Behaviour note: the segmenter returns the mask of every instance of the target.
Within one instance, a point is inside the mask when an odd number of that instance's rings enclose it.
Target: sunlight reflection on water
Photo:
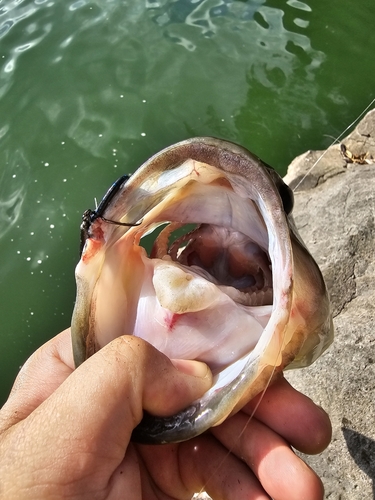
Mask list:
[[[263,0],[248,2],[240,2],[224,0],[206,0],[195,2],[180,0],[176,2],[147,2],[146,6],[149,10],[151,17],[163,30],[166,37],[190,51],[196,50],[200,35],[205,38],[218,37],[219,50],[223,50],[229,57],[240,58],[249,65],[260,67],[266,66],[268,71],[278,66],[286,76],[291,74],[294,68],[296,54],[291,44],[302,49],[311,59],[310,65],[305,69],[309,72],[319,67],[324,60],[324,54],[318,50],[313,50],[309,39],[306,35],[288,30],[283,26],[284,9],[265,6]],[[297,10],[299,17],[304,12],[311,13],[311,8],[306,4],[297,0],[289,0],[288,4]],[[255,70],[254,74],[262,84],[275,86],[267,77],[264,70]],[[309,20],[296,17],[293,22],[300,28],[306,28],[309,24]],[[221,32],[227,33],[232,32],[233,36],[224,38],[220,36]]]

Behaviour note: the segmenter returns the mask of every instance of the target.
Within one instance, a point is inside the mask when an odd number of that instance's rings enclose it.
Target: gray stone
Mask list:
[[[375,280],[375,164],[369,156],[375,157],[375,109],[362,120],[353,133],[342,141],[350,153],[357,155],[368,153],[366,164],[346,163],[338,145],[334,146],[322,157],[323,152],[308,152],[292,161],[285,179],[295,190],[295,220],[303,239],[320,266],[325,278],[331,298],[335,329],[335,342],[312,367],[287,373],[287,378],[295,387],[309,396],[326,410],[331,417],[333,428],[333,439],[328,449],[316,457],[303,457],[321,476],[325,486],[325,498],[331,500],[365,500],[375,498]],[[313,164],[320,158],[318,164],[309,172]]]

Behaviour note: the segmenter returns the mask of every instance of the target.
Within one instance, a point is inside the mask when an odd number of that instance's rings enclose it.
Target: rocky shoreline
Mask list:
[[[296,185],[294,217],[302,237],[323,272],[330,293],[335,327],[335,341],[326,353],[312,366],[303,370],[287,373],[287,377],[294,386],[309,396],[326,410],[331,417],[333,428],[333,438],[329,448],[317,457],[304,457],[322,478],[325,488],[325,498],[331,500],[369,500],[375,498],[375,261],[375,110],[371,110],[349,136],[342,141],[344,148],[339,145],[330,148],[310,174],[301,182],[304,176],[323,152],[307,152],[293,161],[284,180],[292,187]]]

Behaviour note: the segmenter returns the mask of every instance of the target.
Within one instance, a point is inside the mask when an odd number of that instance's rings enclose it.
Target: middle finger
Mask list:
[[[244,413],[240,412],[227,420],[219,426],[211,429],[212,434],[230,451],[247,463],[259,480],[265,490],[273,498],[279,500],[313,500],[322,499],[323,489],[321,482],[312,469],[307,466],[300,458],[295,455],[285,440],[268,427],[254,418],[250,418]]]

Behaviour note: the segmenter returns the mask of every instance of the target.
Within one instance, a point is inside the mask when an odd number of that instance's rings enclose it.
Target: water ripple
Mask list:
[[[22,2],[13,1],[4,6],[0,14],[2,16],[4,16],[3,22],[0,25],[0,38],[6,35],[9,31],[12,28],[18,23],[34,14],[37,10],[37,8],[31,4],[21,7]]]
[[[146,5],[154,22],[160,26],[166,38],[190,51],[195,51],[198,47],[205,50],[212,50],[212,45],[208,46],[208,40],[215,44],[218,51],[234,60],[243,60],[248,65],[248,69],[265,87],[276,87],[268,73],[277,67],[287,78],[293,74],[298,63],[306,66],[307,78],[312,79],[311,72],[320,66],[325,58],[323,53],[312,48],[309,37],[300,30],[308,27],[310,22],[308,16],[312,10],[309,5],[299,0],[288,0],[282,9],[264,5],[264,0],[256,0],[245,2],[237,2],[233,0],[197,0],[193,2],[185,0],[178,0],[174,2],[148,1]],[[285,27],[285,15],[287,11],[298,31],[293,31]],[[299,11],[296,17],[295,8]],[[231,33],[230,37],[225,35]]]
[[[301,0],[288,0],[287,3],[290,6],[303,11],[310,12],[312,11],[311,7],[305,3],[300,1]]]
[[[13,20],[6,20],[0,27],[0,38],[6,34],[10,29],[13,26],[14,22]]]
[[[4,152],[6,160],[2,163],[4,165],[0,179],[0,239],[16,224],[21,214],[22,206],[26,196],[26,188],[29,178],[30,167],[22,151],[20,150],[10,153]]]
[[[0,65],[0,99],[7,93],[14,83],[12,76],[17,66],[17,60],[20,55],[38,45],[52,30],[52,23],[44,18],[46,17],[41,15],[43,10],[52,6],[53,2],[49,1],[47,4],[44,0],[35,1],[31,3],[20,0],[14,0],[7,3],[1,11],[0,34],[2,53],[2,68]],[[38,14],[37,20],[35,14]]]

